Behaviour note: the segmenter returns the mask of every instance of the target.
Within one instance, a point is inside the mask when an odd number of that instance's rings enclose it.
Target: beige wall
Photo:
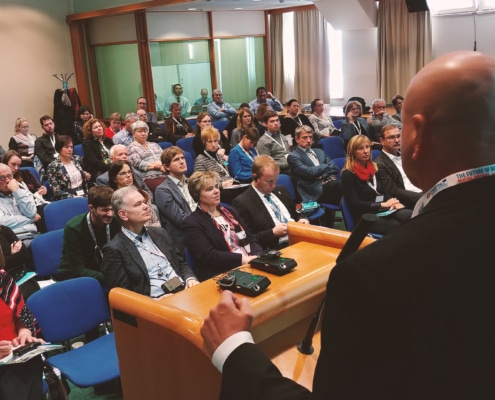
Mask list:
[[[31,132],[39,136],[41,131],[39,124],[39,118],[44,114],[53,114],[53,96],[56,89],[62,87],[61,82],[51,76],[56,73],[64,73],[73,71],[73,63],[68,26],[65,22],[66,15],[72,13],[70,0],[18,0],[12,1],[0,0],[0,52],[1,56],[0,69],[0,145],[7,149],[9,138],[13,135],[15,119],[21,116],[27,118],[30,122]],[[76,83],[74,77],[69,82],[69,87],[74,87]]]

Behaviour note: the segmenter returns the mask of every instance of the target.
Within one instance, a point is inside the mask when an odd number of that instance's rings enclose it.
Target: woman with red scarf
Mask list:
[[[35,318],[26,306],[20,291],[13,278],[8,275],[4,269],[4,258],[0,250],[0,359],[9,359],[12,352],[13,347],[33,342],[44,342],[36,337],[39,332]],[[26,362],[15,364],[0,365],[0,399],[9,400],[39,400],[43,399],[42,390],[42,384],[43,364],[41,356],[37,356]]]
[[[381,234],[386,234],[405,223],[411,216],[412,210],[407,209],[395,198],[384,192],[379,177],[380,172],[376,164],[371,161],[371,143],[368,137],[364,135],[355,135],[350,140],[347,149],[347,157],[344,168],[341,174],[341,182],[343,195],[348,205],[355,222],[357,222],[364,213],[382,214],[370,229],[370,232]]]
[[[195,211],[188,215],[184,220],[182,226],[185,242],[196,263],[197,269],[195,273],[199,280],[203,281],[223,272],[250,262],[254,258],[262,251],[261,247],[251,234],[245,230],[235,210],[220,206],[219,175],[213,171],[199,171],[192,174],[188,182],[188,189],[191,196],[198,204]]]

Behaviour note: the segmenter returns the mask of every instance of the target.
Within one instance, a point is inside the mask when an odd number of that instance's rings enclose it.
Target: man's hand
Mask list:
[[[286,236],[288,232],[286,223],[279,223],[281,224],[277,224],[272,230],[275,237],[281,237]]]
[[[12,193],[19,189],[19,184],[17,180],[15,179],[11,179],[9,183],[8,182],[7,187]]]
[[[200,331],[205,343],[205,347],[209,355],[212,356],[216,349],[228,338],[234,334],[243,331],[250,331],[252,320],[252,310],[247,298],[238,298],[230,291],[226,290],[221,293],[220,302],[210,310],[209,316],[205,319],[202,327]]]
[[[33,222],[37,222],[42,219],[42,218],[40,214],[36,214],[33,219]]]

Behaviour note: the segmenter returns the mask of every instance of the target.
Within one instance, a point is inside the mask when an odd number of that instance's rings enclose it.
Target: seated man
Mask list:
[[[147,108],[148,104],[146,98],[140,96],[137,100],[137,107],[138,107],[137,111],[142,110],[146,112],[147,117],[147,121],[150,123],[158,123],[157,117],[156,114],[151,111],[147,111]]]
[[[285,186],[275,186],[280,170],[278,165],[270,156],[262,155],[255,159],[252,168],[253,181],[250,187],[234,199],[233,205],[246,225],[248,230],[253,234],[257,242],[265,249],[279,249],[288,246],[287,222],[296,220],[301,223],[310,223],[307,219],[296,213],[295,206]]]
[[[55,142],[58,135],[55,131],[55,125],[53,119],[49,115],[45,115],[40,118],[40,123],[43,130],[43,134],[35,140],[34,149],[34,153],[37,158],[37,161],[35,157],[35,167],[41,166],[41,175],[46,174],[47,168],[50,163],[55,160],[57,153],[55,149]],[[36,165],[38,161],[40,165]]]
[[[207,110],[211,117],[213,123],[221,121],[226,121],[232,119],[236,115],[236,111],[234,107],[232,107],[229,103],[223,102],[222,97],[223,95],[221,89],[215,89],[213,92],[213,101],[208,105]]]
[[[313,130],[313,126],[309,120],[307,116],[300,112],[300,106],[298,100],[292,99],[287,102],[287,113],[282,120],[281,125],[281,130],[283,135],[286,136],[290,135],[294,139],[296,128],[303,125],[311,127]]]
[[[122,228],[110,242],[103,249],[102,271],[104,275],[106,284],[109,288],[120,287],[148,296],[156,298],[168,293],[170,287],[183,288],[188,288],[199,283],[165,229],[160,227],[151,227],[145,228],[144,224],[150,219],[150,211],[143,196],[133,187],[129,186],[116,190],[112,197],[112,205],[114,213],[121,223]]]
[[[111,147],[109,153],[109,157],[111,162],[118,161],[128,161],[128,153],[126,145],[119,144]],[[136,180],[140,187],[141,187],[147,192],[151,199],[153,199],[153,195],[149,188],[145,184],[140,171],[134,168],[130,167]],[[108,170],[106,172],[100,175],[96,179],[96,184],[99,185],[109,186],[109,179]]]
[[[201,97],[197,99],[194,103],[194,106],[207,106],[213,99],[209,97],[208,96],[208,89],[204,88],[203,87],[200,91],[200,95]]]
[[[281,102],[274,97],[272,93],[267,91],[266,87],[258,87],[256,90],[256,98],[249,103],[249,107],[253,115],[255,115],[258,108],[260,104],[266,103],[270,110],[279,112],[283,110],[283,106]]]
[[[170,107],[171,116],[164,122],[164,126],[165,140],[174,144],[181,138],[190,137],[194,136],[194,132],[192,127],[186,119],[181,117],[182,110],[182,106],[177,102],[173,102]]]
[[[64,280],[86,276],[95,278],[102,284],[104,284],[104,277],[101,271],[102,249],[115,235],[120,229],[120,225],[118,221],[113,218],[113,212],[111,204],[113,189],[107,186],[93,186],[88,193],[88,204],[89,212],[74,217],[67,222],[64,229],[64,238],[62,250],[62,255],[57,276],[57,280]]]
[[[258,139],[257,149],[260,155],[270,155],[280,167],[280,172],[286,174],[290,173],[289,165],[287,161],[287,157],[289,153],[289,145],[285,137],[280,132],[280,120],[278,114],[273,111],[268,111],[264,116],[263,121],[266,127],[266,132]]]
[[[131,125],[139,119],[136,113],[127,113],[124,120],[125,126],[121,131],[114,135],[112,139],[114,144],[122,144],[126,146],[126,147],[130,145],[134,140],[131,129]]]
[[[296,148],[288,155],[288,162],[291,168],[292,173],[296,181],[296,188],[303,202],[314,201],[339,205],[342,194],[339,183],[335,176],[339,172],[337,166],[321,149],[311,148],[313,135],[313,131],[311,127],[302,125],[295,130],[295,140],[297,144]]]
[[[182,222],[190,213],[196,209],[197,204],[192,198],[189,192],[185,174],[187,170],[187,165],[183,150],[176,146],[172,146],[162,151],[161,160],[169,177],[156,188],[155,195],[155,202],[158,209],[161,224],[168,232],[172,238],[176,246],[180,251],[184,251],[185,246],[181,226]]]
[[[375,160],[380,172],[379,177],[385,192],[398,199],[406,208],[413,209],[416,203],[423,194],[421,190],[412,184],[402,168],[402,161],[400,153],[401,141],[401,132],[395,125],[386,125],[380,133],[380,141],[383,147],[380,155]]]
[[[10,167],[0,162],[0,218],[1,224],[7,226],[16,234],[19,239],[23,240],[26,245],[29,245],[31,239],[38,234],[38,229],[35,223],[41,219],[41,215],[37,214],[37,209],[34,198],[29,190],[21,188],[18,182],[13,177]]]
[[[386,101],[380,98],[378,98],[373,100],[372,105],[372,113],[370,117],[368,117],[367,122],[370,128],[372,141],[379,142],[379,135],[382,128],[386,125],[392,124],[402,130],[402,123],[397,120],[393,118],[385,111],[386,107]]]
[[[146,111],[142,109],[136,111],[136,113],[140,121],[141,121],[145,122],[148,126],[149,132],[147,140],[153,142],[165,141],[165,135],[164,131],[160,128],[157,122],[150,122],[147,115]]]

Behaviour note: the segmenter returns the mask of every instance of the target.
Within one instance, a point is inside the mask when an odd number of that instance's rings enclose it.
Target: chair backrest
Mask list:
[[[20,170],[25,170],[31,172],[35,177],[38,181],[39,182],[41,183],[40,178],[40,176],[36,168],[28,166],[24,166],[26,167],[21,167]]]
[[[223,121],[218,121],[213,123],[213,126],[217,129],[218,129],[220,133],[226,128],[229,123],[229,120],[221,120]]]
[[[162,149],[163,150],[169,147],[173,146],[173,143],[169,142],[165,142],[161,141],[163,142],[157,142],[157,143]]]
[[[197,272],[197,266],[193,256],[192,255],[189,249],[186,247],[184,251],[184,255],[186,263],[188,264],[192,271],[196,274]]]
[[[341,209],[342,215],[344,222],[345,227],[347,231],[351,231],[354,229],[355,223],[354,219],[347,203],[345,200],[344,196],[342,196],[341,201]]]
[[[74,154],[79,155],[77,156],[83,157],[84,155],[83,148],[82,144],[78,144],[73,146],[73,150]]]
[[[84,197],[75,197],[66,199],[59,200],[46,205],[44,209],[44,217],[47,231],[51,231],[64,228],[66,223],[73,217],[88,211],[88,199]]]
[[[332,121],[336,129],[340,129],[342,124],[342,119],[337,119]]]
[[[292,181],[291,177],[285,174],[279,174],[279,176],[276,183],[285,187],[288,191],[293,201],[295,202],[297,201],[297,197],[295,188]]]
[[[329,158],[333,160],[333,159],[346,156],[346,150],[345,152],[344,142],[342,138],[337,136],[333,136],[321,139],[319,142],[322,146],[324,151]]]
[[[185,174],[187,178],[188,177],[191,176],[194,171],[194,158],[192,154],[187,151],[184,151],[184,154],[187,166],[187,170]]]
[[[103,288],[95,278],[81,277],[55,283],[36,292],[28,298],[27,305],[35,316],[39,324],[45,340],[56,343],[71,339],[84,333],[110,319],[109,306]]]
[[[183,150],[189,152],[195,159],[196,155],[193,146],[193,142],[194,136],[191,137],[178,139],[176,143],[178,147],[179,147]]]
[[[374,160],[381,154],[381,150],[372,150],[372,160]]]
[[[49,232],[47,232],[35,237],[31,242],[30,247],[36,272],[41,277],[51,277],[57,274],[61,258],[64,233],[64,229],[60,229]]]
[[[339,170],[338,174],[336,175],[337,179],[341,180],[340,179],[342,170],[345,164],[346,158],[347,157],[339,157],[331,160],[334,161],[337,166]]]
[[[197,124],[197,118],[187,118],[187,120],[190,125],[193,129],[194,130]]]

